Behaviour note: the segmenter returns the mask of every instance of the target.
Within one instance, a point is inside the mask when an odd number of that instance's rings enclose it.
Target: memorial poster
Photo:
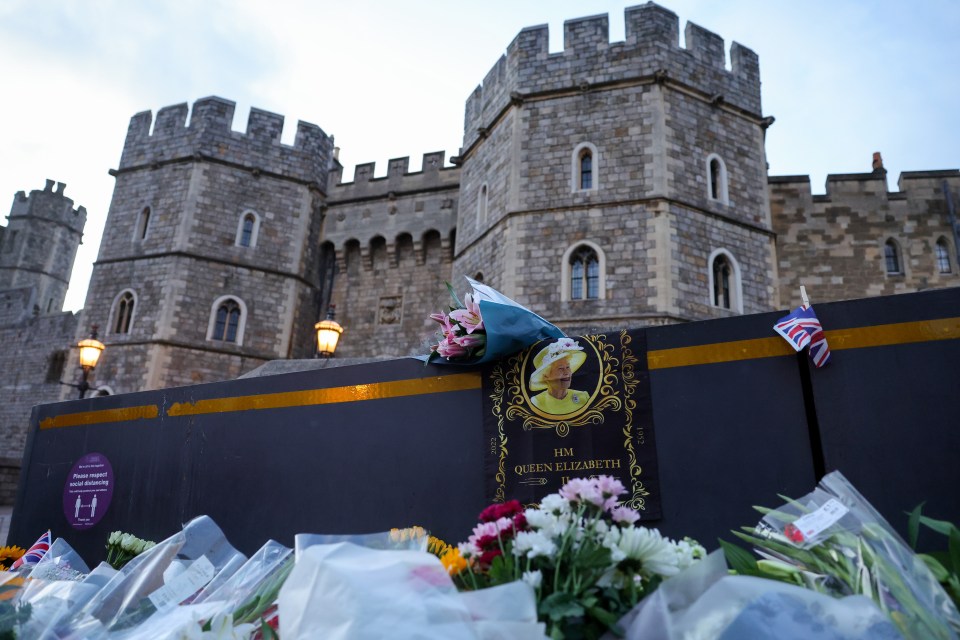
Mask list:
[[[488,498],[495,503],[515,499],[529,505],[556,491],[571,478],[607,475],[619,478],[628,491],[622,502],[640,512],[642,520],[655,520],[661,516],[645,333],[642,329],[544,340],[515,355],[484,368],[484,429],[487,446],[486,471]]]

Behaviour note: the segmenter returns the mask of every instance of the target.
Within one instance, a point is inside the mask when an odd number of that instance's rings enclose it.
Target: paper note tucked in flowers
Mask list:
[[[173,608],[195,593],[210,581],[215,573],[215,566],[204,556],[193,562],[188,569],[175,577],[169,582],[149,595],[149,599],[159,612]]]
[[[808,542],[814,543],[821,533],[837,522],[850,510],[835,499],[830,499],[814,511],[800,517],[792,523],[786,525],[784,532],[787,538],[796,543]]]
[[[543,339],[564,337],[562,331],[536,314],[490,287],[466,277],[473,290],[461,301],[452,286],[447,283],[452,302],[448,312],[431,314],[430,318],[440,325],[437,344],[431,346],[431,351],[426,362],[473,364],[493,361],[513,354]]]

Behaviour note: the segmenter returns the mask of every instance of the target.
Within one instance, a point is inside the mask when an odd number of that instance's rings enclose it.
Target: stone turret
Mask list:
[[[85,307],[86,324],[100,324],[103,341],[111,346],[111,355],[97,371],[98,379],[118,392],[233,378],[271,359],[310,356],[313,352],[312,325],[318,318],[319,242],[327,175],[333,161],[333,139],[315,125],[299,121],[293,146],[281,143],[284,116],[252,108],[244,133],[231,130],[235,103],[215,97],[196,100],[189,114],[187,104],[161,108],[154,119],[149,111],[132,117],[118,168],[111,172],[117,180]]]
[[[44,189],[31,191],[28,197],[22,190],[16,194],[0,244],[0,290],[21,289],[18,299],[24,302],[23,315],[57,313],[61,311],[78,247],[81,243],[87,210],[81,206],[74,208],[72,199],[66,197],[64,183],[47,180]]]
[[[454,273],[498,274],[490,283],[571,332],[589,332],[645,324],[682,321],[769,310],[774,303],[774,245],[767,200],[764,130],[770,121],[762,117],[758,58],[752,51],[734,42],[728,67],[721,37],[690,22],[685,29],[686,47],[680,47],[677,15],[652,3],[626,9],[626,39],[610,43],[607,15],[568,20],[564,26],[564,50],[550,54],[546,25],[523,29],[466,102],[458,228]],[[726,266],[724,297],[718,304],[710,279],[719,255]]]

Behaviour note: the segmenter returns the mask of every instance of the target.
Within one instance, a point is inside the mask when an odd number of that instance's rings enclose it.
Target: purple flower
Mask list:
[[[640,515],[633,509],[625,506],[617,506],[612,510],[611,515],[613,521],[619,524],[629,524],[631,525],[635,523],[640,519]]]

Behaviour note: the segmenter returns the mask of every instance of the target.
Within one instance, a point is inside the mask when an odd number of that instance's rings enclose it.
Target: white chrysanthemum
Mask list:
[[[627,557],[623,550],[618,545],[621,535],[620,529],[613,525],[608,531],[604,533],[600,541],[603,546],[610,550],[611,555],[611,559],[614,564],[619,563]]]
[[[692,565],[695,561],[705,557],[706,553],[705,549],[694,540],[685,537],[684,539],[674,544],[677,555],[677,565],[679,570],[683,570]]]
[[[627,559],[639,561],[643,572],[648,574],[652,573],[664,576],[672,576],[679,573],[677,553],[673,545],[668,540],[664,539],[658,530],[641,527],[632,527],[621,530],[618,545],[619,549],[625,554]]]
[[[525,556],[529,558],[534,558],[539,556],[550,557],[556,556],[557,548],[555,544],[551,538],[538,531],[533,531],[529,532],[518,532],[514,540],[512,551],[515,556]]]
[[[542,510],[555,515],[565,514],[570,512],[570,508],[569,501],[557,494],[550,494],[542,499],[540,506]]]
[[[556,516],[544,510],[531,508],[524,511],[524,516],[529,527],[536,529],[542,529],[554,527],[557,521]]]
[[[538,570],[534,571],[530,571],[522,573],[522,581],[530,585],[532,588],[537,589],[539,588],[542,582],[542,572]]]

